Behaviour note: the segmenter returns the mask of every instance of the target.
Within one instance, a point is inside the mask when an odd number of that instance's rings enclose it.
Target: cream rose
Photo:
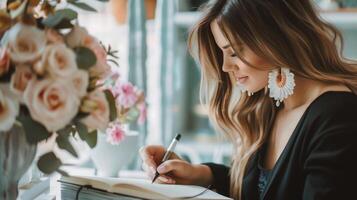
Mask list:
[[[74,52],[63,44],[59,43],[60,44],[54,44],[50,45],[47,47],[43,56],[42,64],[46,69],[52,77],[56,78],[61,77],[68,77],[72,75],[78,68],[76,62],[76,57]]]
[[[53,43],[64,43],[64,39],[56,30],[52,29],[46,29],[45,31],[46,37],[48,42]]]
[[[21,65],[16,67],[14,74],[12,74],[10,82],[10,90],[15,94],[21,97],[19,98],[22,99],[22,96],[27,86],[30,81],[35,79],[36,77],[29,66],[23,65]]]
[[[37,121],[44,125],[48,131],[54,132],[59,130],[67,125],[75,116],[77,114],[80,103],[78,96],[73,89],[71,84],[67,82],[59,80],[44,79],[40,81],[36,80],[30,82],[24,93],[24,100],[30,112],[32,118]]]
[[[17,116],[19,112],[19,106],[18,102],[14,99],[7,96],[6,97],[6,93],[1,90],[3,89],[0,89],[0,133],[4,131],[8,131],[12,127],[15,122]]]
[[[87,92],[87,90],[89,83],[89,76],[87,71],[83,70],[77,70],[74,74],[71,79],[73,84],[73,86],[77,92],[78,96],[81,97],[85,96]]]
[[[85,124],[90,131],[92,130],[99,129],[104,131],[107,127],[109,123],[110,111],[109,104],[103,92],[99,90],[95,90],[88,95],[84,101],[84,106],[86,105],[90,105],[91,109],[90,115],[81,120],[82,123]]]
[[[90,68],[90,75],[93,77],[105,78],[111,73],[111,69],[107,62],[107,54],[105,50],[103,48],[99,41],[94,38],[90,36],[87,36],[83,41],[83,45],[93,51],[93,52],[96,56],[97,60],[96,64]]]
[[[110,67],[107,63],[107,54],[100,43],[95,38],[88,34],[88,33],[85,28],[79,27],[80,26],[75,26],[72,30],[66,37],[66,41],[67,43],[71,48],[76,47],[82,46],[88,48],[93,51],[93,52],[96,56],[97,60],[96,64],[90,68],[90,76],[95,77],[104,78],[109,75],[111,71]]]
[[[1,48],[0,46],[0,76],[1,76],[7,73],[9,69],[10,65],[10,57],[8,52],[5,48]]]
[[[8,46],[10,55],[12,60],[17,63],[22,63],[31,62],[35,60],[40,57],[44,49],[46,44],[45,35],[44,31],[42,31],[34,26],[26,25],[19,23],[9,30],[8,37]]]

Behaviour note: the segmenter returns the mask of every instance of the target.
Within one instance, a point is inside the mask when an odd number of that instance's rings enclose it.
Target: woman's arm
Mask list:
[[[203,165],[208,166],[211,171],[212,177],[213,175],[212,185],[212,187],[214,190],[215,188],[217,192],[225,196],[229,196],[230,182],[229,171],[229,167],[223,165],[212,163],[203,163]]]

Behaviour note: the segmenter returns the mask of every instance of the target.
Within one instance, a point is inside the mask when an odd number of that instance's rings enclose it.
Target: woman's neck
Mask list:
[[[284,101],[284,106],[283,110],[288,111],[290,111],[300,107],[303,106],[309,105],[313,100],[326,91],[332,90],[337,91],[350,91],[346,86],[342,85],[332,85],[309,79],[304,78],[299,76],[295,76],[295,84],[294,93],[286,99]]]

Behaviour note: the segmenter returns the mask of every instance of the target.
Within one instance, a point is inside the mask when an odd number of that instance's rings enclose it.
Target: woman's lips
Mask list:
[[[236,78],[237,82],[240,82],[238,83],[242,84],[247,81],[248,77],[249,76],[241,76],[243,77],[238,77]]]

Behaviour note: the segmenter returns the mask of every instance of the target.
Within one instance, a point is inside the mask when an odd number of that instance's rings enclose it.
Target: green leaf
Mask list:
[[[76,124],[76,128],[78,132],[79,136],[82,140],[86,141],[87,144],[92,148],[94,148],[96,146],[97,142],[97,132],[96,130],[89,133],[87,128],[83,123],[79,122],[77,123]]]
[[[106,96],[106,98],[108,102],[110,110],[110,121],[114,121],[117,117],[117,113],[115,99],[111,91],[107,89],[107,90],[104,91],[104,92]]]
[[[60,169],[55,170],[62,175],[63,176],[69,177],[68,176],[70,175],[68,173]]]
[[[52,28],[56,26],[61,23],[61,22],[63,19],[63,18],[56,16],[49,16],[49,17],[43,20],[42,23],[43,24],[48,27],[51,27]]]
[[[78,133],[80,138],[84,141],[86,141],[88,136],[88,132],[87,127],[83,124],[79,122],[77,123],[76,124],[76,129]]]
[[[140,111],[135,107],[134,107],[132,108],[131,108],[127,114],[126,119],[126,120],[131,122],[136,120],[139,116],[140,115]]]
[[[17,118],[20,123],[21,121],[21,123],[24,128],[26,135],[27,141],[31,144],[36,144],[39,142],[48,138],[53,134],[49,132],[48,132],[46,128],[41,124],[40,123],[33,120],[29,114],[21,113]]]
[[[67,134],[58,134],[57,139],[56,137],[56,141],[58,145],[58,147],[67,151],[77,158],[78,158],[78,154],[77,153],[73,147],[69,140],[69,137],[71,132],[68,132],[68,136]]]
[[[95,130],[93,131],[89,133],[88,132],[88,136],[86,140],[87,144],[92,148],[94,148],[96,146],[97,142],[97,130]]]
[[[82,119],[90,115],[90,113],[87,113],[79,111],[76,116],[75,115],[74,121],[77,122],[81,119]]]
[[[73,28],[74,26],[71,22],[71,21],[67,19],[63,19],[62,21],[57,24],[54,28],[57,29],[66,29]]]
[[[53,152],[50,152],[40,157],[37,164],[38,168],[44,173],[46,174],[50,174],[57,170],[62,164],[62,163],[56,156]]]
[[[58,134],[60,135],[64,135],[68,137],[69,136],[72,131],[73,133],[73,130],[72,125],[68,125],[62,129],[57,131]]]
[[[48,27],[52,27],[51,28],[55,27],[61,23],[61,22],[65,20],[66,21],[70,21],[76,19],[77,19],[78,15],[74,10],[70,9],[59,9],[61,10],[57,10],[54,14],[49,16],[42,21],[42,25],[43,24]]]
[[[79,68],[82,69],[87,70],[91,67],[96,64],[97,60],[96,56],[93,51],[88,48],[84,47],[78,47],[74,49],[74,50],[76,54],[76,61]]]
[[[67,9],[61,9],[56,11],[54,15],[54,16],[58,15],[56,16],[60,16],[64,19],[72,20],[77,19],[78,15],[79,14],[75,11],[71,9],[65,8]]]
[[[97,10],[85,3],[72,1],[69,1],[67,2],[77,7],[87,11],[97,12]]]

